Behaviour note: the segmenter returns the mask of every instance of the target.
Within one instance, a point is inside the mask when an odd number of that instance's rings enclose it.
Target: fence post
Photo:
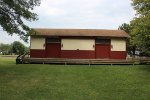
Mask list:
[[[90,59],[89,61],[89,67],[90,65]]]

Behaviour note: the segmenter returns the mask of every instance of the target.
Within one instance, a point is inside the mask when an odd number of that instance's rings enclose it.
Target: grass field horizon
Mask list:
[[[15,59],[10,57],[0,57],[0,100],[150,100],[150,65],[94,65],[90,66],[86,65],[59,65],[37,64],[23,64],[15,65]]]

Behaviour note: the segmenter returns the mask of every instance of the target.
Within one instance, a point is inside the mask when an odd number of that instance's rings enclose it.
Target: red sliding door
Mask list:
[[[110,57],[110,39],[96,39],[95,43],[96,41],[95,50],[95,57],[101,59],[109,59]]]
[[[46,57],[49,58],[60,58],[61,56],[61,46],[60,39],[58,38],[47,38],[46,43]]]
[[[61,54],[60,50],[61,52],[60,44],[58,43],[49,43],[48,45],[47,43],[46,50],[46,54],[48,58],[60,58],[60,52]]]
[[[110,45],[108,44],[96,44],[96,58],[100,58],[104,59],[107,58],[105,59],[110,58]]]

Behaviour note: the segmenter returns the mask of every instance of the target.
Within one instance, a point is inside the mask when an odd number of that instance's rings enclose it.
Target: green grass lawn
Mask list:
[[[112,65],[114,66],[108,65],[90,65],[92,66],[84,65],[51,65],[33,64],[29,64],[15,65],[15,58],[7,58],[0,57],[0,100],[150,100],[150,65]]]

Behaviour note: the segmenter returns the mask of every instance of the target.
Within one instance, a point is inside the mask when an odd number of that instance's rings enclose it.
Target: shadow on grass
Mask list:
[[[144,65],[136,65],[134,66],[139,66],[139,69],[142,70],[150,72],[150,65],[142,64]]]

